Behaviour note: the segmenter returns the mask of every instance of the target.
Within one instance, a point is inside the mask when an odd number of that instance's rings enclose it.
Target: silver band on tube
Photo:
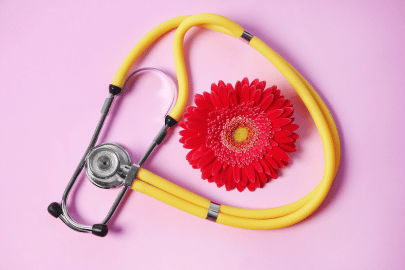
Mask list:
[[[216,202],[211,201],[210,204],[207,215],[206,219],[210,221],[216,222],[218,215],[220,207],[220,204],[214,203]]]
[[[250,41],[253,37],[253,35],[246,31],[244,31],[240,38],[244,43],[249,44]]]

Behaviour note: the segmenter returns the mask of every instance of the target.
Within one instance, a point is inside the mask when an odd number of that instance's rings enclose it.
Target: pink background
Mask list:
[[[240,1],[104,1],[27,1],[5,0],[0,2],[0,72],[2,95],[0,102],[1,152],[0,167],[2,183],[0,190],[0,269],[318,269],[404,269],[405,232],[404,121],[405,5],[403,1]],[[97,121],[112,78],[126,55],[139,39],[156,25],[172,17],[203,12],[217,13],[234,20],[267,43],[295,66],[310,82],[324,99],[335,117],[342,141],[342,163],[330,193],[320,209],[303,222],[287,228],[271,231],[253,231],[234,228],[208,222],[185,213],[137,192],[131,191],[110,224],[110,232],[106,239],[75,232],[48,214],[46,208],[52,201],[60,201],[64,189],[88,143]],[[220,80],[233,83],[245,77],[265,79],[270,85],[277,84],[294,103],[301,137],[297,143],[298,151],[292,155],[293,163],[281,172],[282,176],[255,192],[228,192],[200,179],[200,173],[190,167],[184,158],[187,152],[178,141],[180,128],[176,128],[159,150],[145,163],[144,167],[190,190],[221,203],[241,207],[267,208],[287,204],[305,196],[320,180],[323,168],[323,152],[318,133],[308,112],[291,87],[272,65],[255,51],[236,39],[212,31],[195,28],[186,35],[185,48],[192,95],[208,90],[211,83]],[[133,160],[138,160],[162,124],[170,92],[152,73],[142,77],[111,115],[116,121],[107,123],[100,141],[116,142],[128,149]],[[118,190],[100,190],[81,175],[71,194],[69,209],[78,221],[89,224],[101,222]],[[159,68],[176,78],[172,52],[173,31],[160,40],[134,68],[151,66]]]

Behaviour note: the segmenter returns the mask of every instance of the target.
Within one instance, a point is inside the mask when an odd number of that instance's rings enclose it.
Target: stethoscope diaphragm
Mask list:
[[[131,166],[131,159],[127,151],[117,144],[111,143],[105,143],[93,148],[86,158],[85,165],[86,173],[90,181],[98,187],[107,189],[117,187],[123,184],[125,179],[120,176],[120,172],[124,169],[125,166]]]

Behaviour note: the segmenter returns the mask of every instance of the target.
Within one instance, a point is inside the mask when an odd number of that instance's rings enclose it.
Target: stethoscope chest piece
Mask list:
[[[121,175],[121,173],[125,167],[131,165],[131,160],[129,155],[127,151],[117,144],[111,143],[104,143],[93,148],[87,156],[86,158],[85,165],[86,173],[90,181],[98,187],[108,189],[117,187],[123,184],[125,180]]]

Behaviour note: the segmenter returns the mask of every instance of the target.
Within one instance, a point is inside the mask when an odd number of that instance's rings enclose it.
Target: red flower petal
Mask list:
[[[250,86],[254,86],[252,85],[256,86],[259,82],[259,79],[258,78],[254,79],[251,83]]]
[[[220,100],[224,107],[229,107],[228,93],[225,87],[225,86],[220,85],[222,86],[219,87],[219,95],[218,95]]]
[[[279,127],[284,126],[292,122],[292,119],[290,118],[278,118],[271,121],[272,122],[272,126],[273,128],[275,127]]]
[[[278,164],[271,156],[266,154],[265,157],[265,158],[268,163],[272,168],[277,169],[279,168]]]
[[[236,187],[239,192],[242,192],[246,187],[246,185],[244,185],[240,182],[238,183],[237,183]]]
[[[192,158],[193,160],[198,159],[206,155],[210,151],[212,150],[210,149],[205,149],[204,147],[200,147],[192,156]]]
[[[295,152],[296,150],[295,146],[292,146],[288,144],[279,144],[279,147],[283,150],[289,152]]]
[[[206,126],[207,124],[207,120],[200,117],[196,115],[191,115],[187,117],[187,121],[190,122],[195,122],[202,125]]]
[[[279,117],[282,118],[286,118],[291,117],[291,116],[293,113],[294,109],[291,107],[286,107],[282,110],[284,110],[283,114]]]
[[[229,166],[227,177],[227,182],[225,184],[226,190],[229,191],[235,188],[236,184],[234,180],[233,179],[233,169],[230,167]]]
[[[234,90],[234,89],[231,83],[229,83],[226,85],[226,89],[228,92]]]
[[[212,83],[211,86],[211,91],[217,93],[218,95],[218,86],[214,83]]]
[[[252,165],[257,172],[262,172],[264,171],[263,168],[259,162],[255,160],[256,161],[253,161]]]
[[[278,177],[278,176],[275,169],[271,167],[270,168],[271,174],[269,176],[274,179],[277,179]]]
[[[230,168],[230,166],[226,166],[228,167],[224,168],[222,175],[221,182],[220,181],[221,186],[225,184],[228,180],[228,176]]]
[[[277,100],[268,108],[268,112],[269,111],[277,109],[280,109],[283,105],[285,101],[286,100],[282,98]]]
[[[202,158],[200,160],[197,165],[199,169],[200,168],[204,167],[206,166],[211,163],[211,162],[215,160],[216,157],[213,151],[211,151],[206,154],[208,155],[206,155]]]
[[[215,107],[211,104],[206,101],[201,95],[197,94],[195,96],[195,104],[199,107],[203,109],[205,109],[209,111],[214,111],[215,109]]]
[[[264,89],[264,94],[267,95],[273,94],[277,89],[277,88],[274,84],[273,86],[268,88],[265,90]]]
[[[274,91],[273,92],[274,97],[275,95],[275,100],[277,100],[281,97],[280,96],[281,91],[277,89]]]
[[[205,91],[203,93],[203,97],[208,103],[212,104],[211,96],[210,93],[209,93]]]
[[[276,118],[282,115],[283,114],[283,110],[281,109],[277,109],[275,110],[270,110],[266,115],[266,117],[270,119],[271,120]]]
[[[255,182],[253,183],[255,183],[257,188],[260,188],[262,185],[261,186],[262,182],[261,184],[258,174],[257,170],[256,172],[255,170]]]
[[[234,90],[232,90],[228,92],[228,96],[230,105],[236,105],[238,104],[236,95],[236,91]]]
[[[247,188],[251,191],[255,191],[257,187],[255,183],[253,182],[249,182],[247,186]]]
[[[222,174],[218,174],[214,176],[214,180],[218,187],[222,186],[221,184],[220,186],[222,178]]]
[[[193,149],[186,155],[186,159],[189,161],[193,159],[192,158],[193,154],[199,149]]]
[[[283,161],[289,161],[290,159],[290,158],[287,153],[280,148],[276,146],[272,148],[273,151],[272,152],[276,157]]]
[[[213,163],[215,163],[212,170],[212,175],[217,175],[219,173],[221,169],[223,164],[218,159]]]
[[[253,101],[254,103],[253,95],[256,90],[256,88],[253,84],[251,87],[250,85],[249,92],[249,101]]]
[[[216,183],[218,188],[222,187],[224,184],[223,182],[218,182],[220,183]]]
[[[273,147],[278,146],[278,143],[273,140],[270,140],[270,146]]]
[[[190,137],[185,140],[184,144],[189,145],[199,145],[203,144],[202,145],[206,143],[206,138],[202,137],[196,137],[198,138]]]
[[[269,175],[271,173],[269,168],[270,166],[266,161],[265,159],[260,159],[259,161],[261,164],[265,173]]]
[[[258,105],[260,103],[261,95],[262,91],[260,90],[255,90],[253,94],[252,99],[253,100],[255,105]]]
[[[240,81],[237,81],[236,85],[235,83],[235,89],[237,98],[237,102],[240,103],[241,101],[241,97],[242,85]]]
[[[211,98],[213,105],[217,108],[223,108],[223,105],[220,100],[218,96],[215,92],[211,92]]]
[[[255,180],[255,171],[253,167],[254,166],[248,165],[247,165],[242,169],[244,169],[246,173],[248,178],[251,182],[255,182],[256,178]]]
[[[290,137],[293,139],[294,139],[294,141],[299,138],[299,135],[297,133],[293,133]]]
[[[227,191],[233,190],[236,186],[236,183],[232,181],[230,182],[228,181],[225,185]]]
[[[273,95],[269,95],[267,96],[260,102],[259,107],[261,107],[264,112],[269,106],[270,106],[273,101],[274,97]]]
[[[187,126],[187,122],[185,121],[180,121],[178,124],[179,126],[186,130],[188,130]]]
[[[179,139],[179,142],[184,144],[184,142],[187,141],[185,140],[189,138],[187,137],[183,137]]]
[[[242,86],[245,85],[249,86],[249,81],[247,77],[245,77],[242,81]]]
[[[234,180],[237,184],[240,181],[241,177],[241,170],[238,166],[234,166],[233,169],[233,174]]]
[[[257,175],[258,173],[258,177],[261,183],[265,183],[269,182],[269,181],[265,173],[263,172],[258,172]]]
[[[211,171],[212,173],[212,168],[214,164],[214,162],[210,163],[210,164],[206,166],[201,168],[202,175],[202,179],[207,179],[212,176]]]
[[[286,125],[281,128],[284,130],[294,131],[297,130],[299,126],[296,124],[288,124],[290,125]]]
[[[203,132],[207,130],[207,126],[198,124],[199,123],[187,122],[187,125],[186,125],[189,130],[198,131],[203,131]]]
[[[248,182],[248,178],[244,167],[243,169],[242,167],[241,172],[241,178],[239,183],[241,183],[245,186],[246,186]]]
[[[285,107],[292,107],[293,105],[290,100],[286,100],[284,104],[282,105]]]
[[[274,140],[280,144],[281,143],[287,143],[294,142],[294,139],[293,139],[289,137],[274,137]]]
[[[280,131],[279,131],[274,134],[274,137],[286,137],[291,135],[293,133],[290,131],[286,130],[282,130]]]
[[[197,107],[196,106],[193,110],[194,113],[200,117],[204,119],[206,119],[210,116],[209,115],[208,111],[205,110]]]
[[[188,106],[186,109],[187,112],[191,114],[189,115],[193,115],[194,114],[193,109],[197,107],[192,106]]]
[[[199,133],[198,132],[186,129],[184,130],[182,130],[178,133],[182,136],[183,136],[180,140],[184,138],[185,136],[186,138],[184,139],[187,139],[189,137],[197,137]]]
[[[256,88],[262,90],[264,90],[266,85],[266,81],[261,81],[257,86],[256,84]]]
[[[249,88],[246,84],[244,85],[243,85],[241,93],[240,101],[246,103],[249,101]]]
[[[277,164],[279,169],[280,167],[280,169],[284,168],[284,165],[281,160],[274,156],[273,155],[273,159]]]

